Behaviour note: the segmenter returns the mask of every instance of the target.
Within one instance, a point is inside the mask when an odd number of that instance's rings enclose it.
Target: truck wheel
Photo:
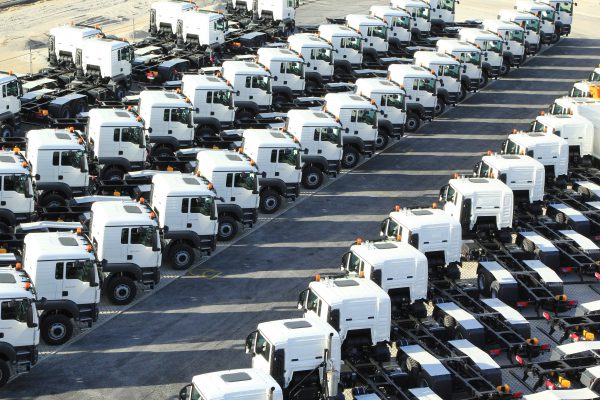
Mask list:
[[[73,330],[73,326],[70,318],[61,314],[52,314],[46,316],[41,323],[41,335],[46,344],[53,346],[64,344],[71,338]]]
[[[48,208],[53,208],[65,206],[67,203],[66,199],[62,196],[53,192],[42,197],[40,201],[40,206]]]
[[[411,308],[411,314],[414,318],[421,319],[426,318],[427,316],[427,309],[424,302],[422,301],[416,301],[410,306]]]
[[[107,294],[110,302],[116,305],[125,305],[131,303],[134,299],[137,293],[137,287],[135,282],[131,278],[124,276],[115,276],[108,282],[107,289],[108,293]]]
[[[215,131],[215,130],[208,126],[201,126],[196,133],[196,136],[201,138],[210,137],[211,137],[217,134],[218,132]]]
[[[71,106],[72,108],[73,115],[76,116],[79,114],[86,112],[88,109],[86,101],[84,99],[81,99],[73,101]]]
[[[493,281],[490,285],[490,297],[493,298],[500,298],[500,285],[498,281]],[[514,299],[514,302],[516,302],[516,299]]]
[[[253,119],[254,119],[254,114],[247,110],[241,110],[237,113],[236,117],[238,120]]]
[[[114,92],[115,99],[119,101],[123,99],[124,96],[125,98],[126,92],[126,88],[122,85],[120,84],[115,87]]]
[[[467,94],[468,91],[464,85],[461,85],[460,90],[458,97],[458,102],[462,102],[466,98]]]
[[[482,71],[482,74],[479,83],[479,87],[480,89],[483,88],[488,85],[489,81],[489,76],[486,71]]]
[[[276,192],[272,190],[266,190],[261,193],[259,206],[261,211],[266,214],[271,214],[277,211],[280,207],[282,203],[282,196]]]
[[[7,362],[3,360],[0,360],[0,387],[3,387],[7,382],[10,377],[10,368]]]
[[[312,190],[319,188],[322,184],[324,179],[323,172],[319,169],[313,166],[309,166],[303,170],[302,177],[302,183],[303,187],[307,189]]]
[[[437,116],[441,115],[445,110],[445,104],[443,100],[439,98],[438,99],[434,108],[434,115]]]
[[[102,180],[111,181],[118,181],[123,180],[123,179],[125,172],[121,169],[117,167],[108,167],[102,171]]]
[[[381,150],[385,149],[388,145],[390,140],[388,135],[387,132],[383,131],[378,131],[378,134],[375,141],[375,149],[377,150]]]
[[[153,156],[158,158],[165,157],[172,157],[174,154],[173,150],[166,146],[159,146],[155,148],[154,148],[152,152]]]
[[[351,147],[346,147],[343,152],[342,159],[342,167],[347,168],[345,169],[350,169],[354,167],[358,164],[360,157],[358,152],[355,148]]]
[[[58,113],[59,118],[70,118],[72,117],[72,113],[71,109],[68,104],[64,104],[60,109]]]
[[[0,125],[0,137],[4,138],[13,137],[14,135],[14,127],[6,123]]]
[[[289,102],[289,101],[286,96],[280,95],[276,95],[272,100],[272,102],[273,108],[277,109],[281,109],[283,103],[284,104]]]
[[[219,218],[218,231],[217,239],[221,241],[229,241],[233,239],[236,235],[238,230],[238,226],[237,222],[233,217],[229,216],[223,216]]]
[[[169,263],[173,269],[178,270],[182,270],[186,269],[190,267],[194,264],[196,256],[195,252],[192,246],[185,243],[179,243],[170,248],[169,254]]]
[[[421,121],[418,115],[412,112],[407,112],[406,117],[405,126],[405,130],[408,132],[414,132],[418,130],[420,126],[421,122]]]
[[[509,73],[510,69],[510,64],[505,60],[504,60],[500,68],[500,75],[503,76],[507,75]]]
[[[443,318],[442,323],[444,327],[449,328],[453,327],[456,325],[456,321],[455,320],[452,316],[448,315],[444,315]]]
[[[552,44],[556,44],[560,39],[560,35],[558,33],[554,32],[551,38],[550,43]]]
[[[455,280],[460,279],[461,274],[459,266],[455,263],[450,263],[446,268],[446,277],[452,280]]]
[[[484,293],[488,292],[488,288],[486,278],[486,274],[485,272],[482,268],[478,273],[477,282],[477,286],[480,292],[486,294]]]

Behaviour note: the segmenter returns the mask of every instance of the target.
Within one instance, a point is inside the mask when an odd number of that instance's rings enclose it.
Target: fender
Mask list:
[[[407,113],[410,112],[414,113],[420,116],[421,117],[425,114],[423,105],[419,103],[408,103],[410,104],[406,104]]]
[[[389,120],[385,119],[378,119],[378,131],[381,132],[385,132],[389,137],[393,136],[394,130],[392,123]]]
[[[492,68],[489,62],[482,62],[482,70],[486,72],[489,75],[491,75]]]
[[[38,191],[48,192],[53,191],[62,193],[67,198],[72,198],[73,194],[70,186],[63,182],[41,182],[36,184],[34,189]]]
[[[169,136],[156,136],[154,137],[150,136],[149,141],[152,144],[166,144],[175,149],[175,150],[179,149],[179,142],[176,138]]]
[[[280,179],[276,178],[261,178],[259,179],[260,191],[261,191],[270,187],[275,189],[281,195],[285,195],[287,190],[287,187],[284,181]]]
[[[506,51],[504,53],[503,51],[503,56],[504,60],[508,61],[509,65],[513,66],[514,64],[514,56],[512,52]]]
[[[13,227],[17,225],[17,220],[15,215],[11,210],[4,208],[0,208],[0,220],[8,222],[9,227]]]
[[[0,342],[0,355],[2,355],[6,357],[7,361],[11,362],[11,363],[16,361],[16,351],[14,347],[10,344],[6,342]]]
[[[0,114],[0,122],[4,122],[14,127],[16,125],[15,118],[15,114],[9,111],[1,113]]]
[[[53,311],[58,311],[63,310],[70,314],[76,321],[79,317],[79,308],[76,303],[71,300],[65,299],[61,299],[59,300],[52,300],[42,301],[36,304],[38,310],[42,310],[46,314]]]
[[[217,118],[211,117],[194,117],[194,122],[197,126],[196,131],[202,126],[208,126],[210,127],[217,133],[221,132],[221,123]],[[196,109],[196,113],[199,112],[199,109]]]
[[[360,153],[364,153],[364,144],[363,140],[359,137],[355,136],[344,136],[343,138],[344,148],[348,145],[353,147],[357,147]]]
[[[169,231],[164,234],[164,238],[171,240],[171,243],[166,247],[170,247],[172,243],[176,240],[181,240],[188,241],[192,243],[194,247],[200,247],[202,242],[201,239],[196,232],[192,231]],[[169,252],[165,251],[164,253],[166,254]]]
[[[303,169],[311,165],[313,165],[320,169],[324,171],[328,171],[328,163],[327,159],[324,158],[326,157],[315,155],[303,155],[302,154],[301,159],[304,164]]]
[[[277,95],[281,95],[287,98],[289,100],[287,101],[291,101],[295,98],[292,91],[289,87],[285,86],[273,86],[272,89],[272,94],[274,98],[276,94]]]
[[[250,101],[235,101],[236,111],[236,112],[243,109],[247,109],[254,113],[254,114],[258,114],[259,113],[259,109],[258,105],[254,102]]]
[[[179,73],[187,71],[189,69],[190,61],[178,58],[177,58],[163,62],[158,66],[157,71],[161,82],[165,82],[170,80],[173,69]]]
[[[134,275],[135,279],[142,282],[142,275],[143,277],[142,269],[138,265],[131,263],[110,263],[102,266],[102,272],[111,273],[128,273]],[[108,280],[104,281],[108,283]]]
[[[441,100],[445,103],[448,104],[449,102],[449,94],[446,88],[439,88],[438,87],[437,92],[438,101]]]
[[[131,164],[129,160],[125,158],[115,157],[103,157],[98,159],[98,163],[105,166],[115,165],[120,167],[124,169],[126,172],[131,171]]]
[[[236,204],[217,204],[217,211],[218,215],[225,214],[231,214],[237,219],[241,221],[243,218],[243,212],[240,206]]]
[[[334,63],[334,67],[337,68],[342,68],[346,71],[344,72],[350,74],[352,71],[352,67],[349,61],[345,60],[335,60]]]
[[[314,81],[320,86],[324,85],[323,84],[323,78],[319,73],[315,72],[305,72],[305,79],[307,82],[312,80],[313,81]]]

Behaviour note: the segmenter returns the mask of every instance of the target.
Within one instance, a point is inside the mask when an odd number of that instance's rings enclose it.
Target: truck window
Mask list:
[[[316,294],[311,290],[309,290],[308,295],[307,306],[307,310],[316,312],[318,300],[319,300]]]
[[[226,106],[230,106],[231,104],[231,92],[229,91],[215,91],[213,94],[213,103],[218,104],[220,104]]]
[[[456,191],[452,186],[448,186],[448,189],[446,201],[449,202],[455,203],[456,201],[457,196],[456,195]]]
[[[152,247],[152,241],[154,233],[154,228],[147,226],[149,227],[143,227],[131,228],[131,233],[130,244],[140,244],[146,247]]]
[[[3,301],[1,305],[0,312],[0,316],[2,320],[15,320],[21,322],[26,322],[27,318],[27,314],[28,306],[27,302],[23,301]]]
[[[367,32],[367,36],[377,37],[380,38],[385,39],[387,34],[387,27],[385,26],[371,26],[373,27],[368,27]]]
[[[176,109],[172,109],[171,112],[171,121],[173,122],[177,122],[185,124],[188,124],[191,120],[190,118],[191,114],[191,110],[188,108],[178,108]]]
[[[489,165],[483,162],[481,165],[480,176],[481,177],[489,177],[490,169]]]
[[[55,279],[58,280],[62,280],[64,276],[64,263],[62,262],[58,262],[60,263],[56,263],[55,275]]]
[[[212,91],[208,91],[207,94],[206,99],[206,103],[208,104],[212,103]]]
[[[292,149],[280,149],[279,152],[278,159],[279,163],[285,163],[293,166],[296,165],[298,150],[294,148],[290,148]]]
[[[326,62],[330,62],[331,60],[331,49],[319,48],[317,49],[312,49],[311,52],[311,59],[316,60],[321,60]]]
[[[123,230],[122,228],[121,239],[121,244],[128,244],[129,233],[129,229],[128,228],[124,228]]]
[[[142,133],[142,129],[139,127],[130,127],[128,128],[123,128],[121,131],[121,140],[122,142],[126,142],[135,143],[135,144],[140,143],[140,141]]]
[[[15,79],[15,81],[8,82],[3,88],[3,92],[5,89],[6,93],[3,97],[12,96],[17,97],[19,94],[18,83]]]
[[[277,163],[277,149],[276,151],[275,149],[271,151],[271,163]]]
[[[114,130],[113,139],[114,142],[119,142],[120,140],[120,130],[119,128],[115,128]]]
[[[183,198],[182,201],[181,212],[184,213],[188,213],[189,207],[189,199],[187,198]]]
[[[61,153],[61,166],[68,166],[76,168],[79,168],[80,164],[80,158],[84,155],[79,151],[65,151]]]
[[[397,224],[394,220],[390,218],[389,221],[386,234],[389,236],[397,237],[397,236],[399,233],[399,224]]]
[[[79,280],[83,282],[89,282],[93,268],[93,263],[89,260],[80,263],[72,262],[66,262],[66,275],[65,273],[66,279]]]
[[[259,332],[257,336],[255,351],[255,354],[260,355],[266,360],[269,361],[270,359],[271,350],[271,346],[269,342],[265,339],[263,335]]]
[[[169,121],[170,117],[170,111],[169,109],[165,109],[164,112],[163,117],[163,121]]]
[[[360,258],[353,253],[351,253],[350,258],[348,265],[348,271],[351,272],[358,273],[361,262]]]
[[[255,186],[255,178],[254,173],[235,173],[234,186],[235,187],[243,188],[249,190],[254,190]]]
[[[191,198],[190,209],[190,213],[198,213],[206,216],[210,216],[213,202],[213,198],[209,196],[204,196],[196,198]]]
[[[21,194],[25,194],[29,186],[29,179],[27,175],[11,175],[9,176],[4,176],[3,182],[4,180],[3,189],[5,191],[14,191]]]
[[[228,173],[226,179],[226,187],[232,187],[233,185],[233,175],[232,173]]]

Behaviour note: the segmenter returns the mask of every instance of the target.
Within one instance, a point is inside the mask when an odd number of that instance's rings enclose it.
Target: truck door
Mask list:
[[[124,228],[122,232],[122,244],[126,234],[125,231],[130,235],[127,242],[127,254],[126,258],[127,262],[133,263],[143,268],[146,267],[157,267],[156,258],[156,252],[153,251],[153,244],[155,232],[154,228],[151,226],[137,226],[139,227]]]
[[[53,154],[53,165],[55,165],[59,152],[60,154],[60,159],[58,180],[67,184],[73,187],[82,187],[87,186],[87,174],[82,172],[87,172],[87,161],[83,151],[77,150],[65,150],[60,152],[56,151]]]
[[[193,197],[189,199],[190,205],[189,211],[187,214],[187,222],[186,227],[190,230],[192,230],[201,235],[204,234],[212,234],[213,229],[209,229],[210,225],[210,220],[213,204],[212,198],[208,196],[202,196],[198,197]]]
[[[62,292],[60,298],[71,300],[78,304],[93,304],[96,300],[96,288],[90,286],[91,274],[96,273],[94,266],[91,260],[79,261],[68,261],[60,263],[64,269],[64,278],[62,281]],[[57,271],[58,269],[58,263],[57,264]]]

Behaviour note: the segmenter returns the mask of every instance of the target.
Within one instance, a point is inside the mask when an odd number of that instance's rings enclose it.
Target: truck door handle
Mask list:
[[[119,151],[118,153],[119,155],[123,155],[123,151]]]
[[[127,260],[132,260],[133,258],[133,256],[131,255],[127,255]]]
[[[317,70],[317,69],[316,65],[314,68],[313,66],[313,70]]]
[[[283,81],[283,84],[286,85],[287,85],[288,81]]]
[[[168,130],[168,132],[167,130],[168,134],[172,134],[172,130]]]
[[[322,150],[319,149],[318,151],[317,149],[317,153],[320,154],[322,153]]]
[[[253,96],[249,96],[249,99],[253,99]]]
[[[279,172],[275,172],[274,174],[275,176],[279,176]]]
[[[235,197],[231,197],[230,200],[231,201],[235,201],[236,198]]]
[[[58,178],[60,180],[64,179],[63,178],[63,175],[59,175]]]
[[[347,59],[347,55],[343,55],[344,60],[346,57]]]
[[[68,291],[62,291],[62,295],[63,297],[68,296]]]
[[[211,110],[210,115],[214,115],[214,111],[212,111]]]
[[[0,338],[4,338],[4,333],[2,332],[0,332]]]
[[[192,226],[192,224],[191,223],[187,223],[186,227],[187,225],[187,228],[191,228]]]

